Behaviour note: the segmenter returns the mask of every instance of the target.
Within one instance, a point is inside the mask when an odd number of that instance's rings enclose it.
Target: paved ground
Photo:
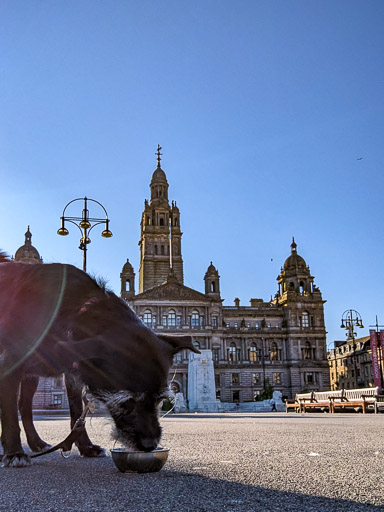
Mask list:
[[[112,511],[139,512],[186,512],[321,511],[384,511],[384,444],[383,439],[384,415],[340,414],[304,414],[267,413],[263,414],[200,414],[168,415],[161,420],[163,427],[163,445],[171,449],[168,461],[160,473],[144,474],[118,473],[110,456],[103,459],[83,459],[75,449],[70,459],[63,459],[58,452],[36,459],[30,468],[0,468],[0,510],[10,512]],[[52,417],[39,417],[36,423],[41,436],[54,445],[68,435],[68,418]],[[87,419],[88,432],[93,441],[107,448],[112,448],[110,420],[102,417]]]

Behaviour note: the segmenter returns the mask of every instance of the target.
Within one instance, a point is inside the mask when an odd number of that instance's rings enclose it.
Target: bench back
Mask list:
[[[362,395],[367,395],[370,397],[374,398],[374,396],[378,394],[379,388],[377,387],[374,387],[370,388],[363,388],[359,389],[347,390],[344,391],[345,395],[344,395],[347,400],[357,400],[362,398]]]
[[[362,395],[367,395],[373,399],[379,392],[379,387],[371,387],[369,388],[362,388],[360,389],[327,391],[304,393],[296,394],[295,399],[298,403],[301,400],[310,400],[316,402],[325,402],[329,401],[329,397],[334,397],[335,401],[339,401],[344,398],[351,401],[354,400],[358,400],[362,398]],[[370,398],[366,398],[366,400],[370,401]]]
[[[322,391],[320,392],[315,392],[314,395],[315,400],[320,402],[321,401],[329,401],[329,397],[340,396],[341,392],[339,391]]]
[[[304,393],[296,394],[295,399],[296,401],[305,400],[311,399],[313,394],[314,393],[310,392],[308,393]]]

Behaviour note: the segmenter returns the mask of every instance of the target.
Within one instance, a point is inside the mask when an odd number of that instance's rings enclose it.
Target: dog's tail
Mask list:
[[[0,263],[5,262],[11,261],[10,260],[10,258],[8,254],[3,251],[0,250]]]

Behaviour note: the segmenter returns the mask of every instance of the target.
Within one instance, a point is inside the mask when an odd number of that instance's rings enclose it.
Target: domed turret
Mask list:
[[[279,286],[279,290],[276,297],[280,300],[287,298],[287,293],[296,294],[301,296],[313,294],[314,291],[313,278],[310,273],[310,270],[305,261],[297,252],[297,245],[293,237],[291,245],[291,255],[286,259],[283,267],[277,279]]]
[[[31,264],[42,263],[43,261],[38,252],[36,248],[32,246],[31,241],[32,236],[29,225],[27,231],[25,234],[25,242],[23,246],[22,246],[16,251],[14,259],[15,261],[20,262]]]
[[[291,254],[285,261],[284,266],[284,270],[296,270],[300,269],[302,270],[307,269],[307,266],[305,261],[297,252],[297,244],[295,243],[294,236],[291,245]]]
[[[165,172],[159,167],[153,172],[153,173],[151,181],[151,185],[155,183],[167,183],[167,180]]]
[[[218,272],[212,262],[211,262],[208,268],[204,277],[205,285],[205,294],[208,296],[216,299],[220,299],[220,277]]]
[[[161,168],[160,161],[161,163],[161,155],[160,150],[162,149],[160,145],[158,145],[157,152],[157,168],[153,173],[150,185],[151,193],[151,203],[161,203],[165,202],[168,203],[168,184],[165,172]]]
[[[121,297],[126,300],[133,297],[135,294],[135,289],[134,285],[135,277],[134,269],[128,259],[123,266],[122,271],[120,275],[121,281]]]

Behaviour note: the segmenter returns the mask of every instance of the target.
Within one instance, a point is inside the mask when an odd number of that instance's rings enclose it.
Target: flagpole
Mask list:
[[[169,218],[169,248],[170,264],[170,268],[171,270],[173,266],[172,251],[172,224],[171,215]]]

